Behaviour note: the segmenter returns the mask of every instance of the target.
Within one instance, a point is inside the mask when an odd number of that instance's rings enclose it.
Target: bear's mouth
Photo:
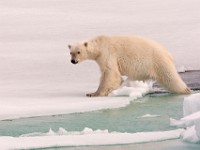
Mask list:
[[[78,63],[78,61],[73,59],[72,58],[71,63],[76,64]]]

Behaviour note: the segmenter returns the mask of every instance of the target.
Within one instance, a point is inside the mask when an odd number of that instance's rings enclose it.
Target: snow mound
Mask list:
[[[180,136],[183,131],[183,129],[172,130],[170,131],[151,132],[129,133],[112,132],[108,132],[108,130],[95,130],[95,131],[89,128],[86,128],[82,131],[75,131],[69,132],[62,128],[61,128],[56,132],[55,132],[51,129],[46,133],[38,133],[40,132],[27,134],[19,137],[1,136],[0,139],[0,149],[30,149],[43,148],[54,147],[73,146],[77,146],[104,145],[123,144],[138,143],[151,142],[158,141],[181,138],[180,137]]]
[[[131,81],[127,79],[127,80],[123,81],[125,82],[121,85],[121,87],[116,90],[115,90],[108,96],[126,96],[131,97],[132,100],[134,100],[142,97],[147,94],[151,91],[153,86],[153,82],[151,81],[146,82],[140,81]]]
[[[176,120],[171,118],[170,120],[170,124],[173,126],[181,127],[185,127],[186,129],[186,131],[182,133],[183,139],[183,140],[189,142],[196,143],[200,142],[200,93],[197,93],[184,98],[183,107],[183,111],[184,117],[179,120]]]

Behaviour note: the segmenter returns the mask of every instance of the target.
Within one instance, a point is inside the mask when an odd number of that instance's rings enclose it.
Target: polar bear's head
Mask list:
[[[68,46],[70,50],[71,59],[71,63],[76,64],[82,62],[84,60],[89,59],[88,50],[88,42],[83,42],[85,43],[81,43],[71,46],[73,45],[68,45]]]
[[[88,40],[84,42],[81,42],[77,44],[73,45],[68,45],[68,46],[70,50],[71,59],[71,63],[76,64],[88,59],[93,60],[97,60],[99,56],[100,56],[102,52],[101,52],[104,47],[102,49],[102,45],[105,45],[102,42],[103,39],[105,39],[101,36],[100,36],[98,37],[97,37],[93,39]]]

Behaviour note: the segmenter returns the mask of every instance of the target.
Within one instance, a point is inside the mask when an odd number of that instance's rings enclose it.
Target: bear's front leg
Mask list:
[[[118,88],[121,85],[122,81],[120,73],[117,71],[113,71],[109,69],[109,70],[104,71],[102,74],[100,84],[96,92],[88,94],[85,95],[89,97],[102,96],[106,96],[114,90]]]
[[[89,93],[85,95],[88,97],[93,97],[98,96],[100,95],[96,92],[92,93]]]

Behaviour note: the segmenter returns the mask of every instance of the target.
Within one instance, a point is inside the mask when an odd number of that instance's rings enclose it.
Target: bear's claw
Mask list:
[[[94,97],[99,95],[96,93],[89,93],[85,95],[88,97]]]
[[[94,92],[96,93],[90,93],[86,94],[86,96],[91,97],[103,96],[107,96],[109,94],[98,92]]]

